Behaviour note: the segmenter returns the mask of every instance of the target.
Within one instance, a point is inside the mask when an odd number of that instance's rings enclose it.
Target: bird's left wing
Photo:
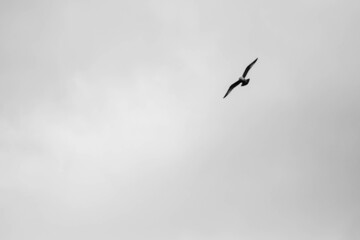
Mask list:
[[[256,62],[258,59],[257,57],[252,63],[248,65],[244,72],[242,76],[245,78],[248,72]]]

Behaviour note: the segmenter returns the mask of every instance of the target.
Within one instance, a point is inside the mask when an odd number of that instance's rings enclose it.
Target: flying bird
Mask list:
[[[230,94],[231,91],[241,83],[241,86],[245,86],[249,83],[250,79],[245,79],[246,76],[248,72],[256,62],[258,59],[257,57],[252,63],[248,65],[243,74],[239,79],[239,80],[232,84],[227,91],[224,97],[222,98],[224,98],[229,94]]]

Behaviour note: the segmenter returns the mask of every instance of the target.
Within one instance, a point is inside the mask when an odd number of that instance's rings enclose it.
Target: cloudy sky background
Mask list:
[[[0,4],[0,238],[6,240],[31,239],[117,239],[232,240],[339,239],[354,240],[360,238],[360,83],[359,79],[360,31],[360,2],[348,0],[265,1],[216,1],[212,0],[184,1],[155,0],[143,1],[5,1]],[[257,56],[258,61],[249,73],[250,83],[246,88],[236,88],[226,99],[222,99],[228,87]]]

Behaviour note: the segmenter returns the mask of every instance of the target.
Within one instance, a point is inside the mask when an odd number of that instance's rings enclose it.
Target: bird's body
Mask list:
[[[239,79],[238,81],[237,81],[231,85],[223,98],[224,98],[229,94],[230,94],[231,91],[241,83],[241,86],[245,86],[249,83],[250,79],[245,79],[246,76],[248,72],[255,63],[256,62],[258,58],[257,58],[249,65],[248,65],[243,74]]]

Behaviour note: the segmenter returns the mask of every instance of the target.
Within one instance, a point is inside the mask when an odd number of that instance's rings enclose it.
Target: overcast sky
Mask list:
[[[310,240],[360,240],[360,81],[358,72],[360,68],[360,3],[354,0],[254,1],[221,0],[173,1],[169,0],[119,1],[50,1],[2,0],[0,7],[0,238],[6,240],[120,239],[133,240]],[[260,58],[248,74],[251,82],[245,87],[235,89],[226,99],[222,98],[230,84],[237,80],[247,65],[257,57]]]

